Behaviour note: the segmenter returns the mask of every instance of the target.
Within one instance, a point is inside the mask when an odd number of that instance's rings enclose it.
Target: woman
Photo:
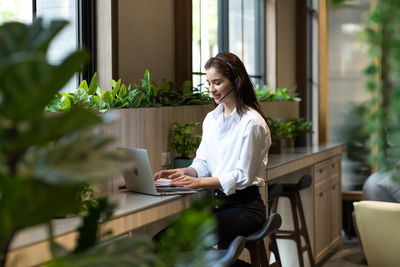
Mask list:
[[[171,185],[192,188],[200,188],[215,189],[214,196],[223,203],[215,210],[217,222],[219,242],[219,248],[226,248],[235,237],[239,235],[247,236],[257,230],[265,220],[266,214],[265,207],[260,195],[258,187],[265,185],[266,169],[268,158],[268,150],[271,143],[270,132],[256,98],[252,82],[241,60],[233,54],[228,52],[221,52],[215,57],[210,58],[205,65],[207,82],[209,86],[209,90],[215,100],[216,108],[207,115],[203,123],[203,134],[201,143],[196,153],[196,157],[190,167],[178,169],[164,170],[156,173],[153,178],[167,177],[172,179]]]

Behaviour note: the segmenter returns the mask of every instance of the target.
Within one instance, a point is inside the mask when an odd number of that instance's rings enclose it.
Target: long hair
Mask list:
[[[264,119],[266,122],[266,118],[263,113],[261,109],[254,90],[254,86],[248,74],[242,61],[235,55],[229,52],[219,52],[216,56],[209,59],[204,66],[206,70],[213,67],[219,71],[223,75],[230,80],[234,87],[234,91],[236,96],[236,109],[239,115],[243,115],[244,111],[252,108],[258,112]]]

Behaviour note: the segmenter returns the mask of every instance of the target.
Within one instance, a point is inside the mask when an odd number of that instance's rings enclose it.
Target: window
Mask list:
[[[229,51],[240,57],[244,63],[249,74],[252,78],[254,83],[262,85],[265,81],[265,64],[264,60],[265,56],[264,33],[264,0],[193,0],[193,27],[192,62],[193,83],[195,86],[199,84],[205,84],[205,75],[203,67],[209,57],[215,56],[220,51]]]
[[[77,74],[70,80],[63,90],[68,91],[76,88],[81,79],[88,79],[94,74],[94,44],[93,27],[94,23],[93,8],[93,0],[88,1],[84,0],[7,0],[0,2],[0,25],[6,22],[13,21],[18,21],[24,23],[31,23],[36,18],[42,18],[45,23],[55,19],[68,21],[69,23],[53,42],[49,48],[48,57],[49,61],[53,64],[59,64],[67,55],[81,47],[85,47],[91,51],[92,59],[87,68],[83,73]]]

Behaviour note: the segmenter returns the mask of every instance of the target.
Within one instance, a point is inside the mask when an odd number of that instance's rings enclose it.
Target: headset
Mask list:
[[[217,101],[220,102],[227,96],[236,88],[237,84],[237,78],[236,73],[233,68],[231,64],[225,59],[222,57],[217,55],[215,58],[217,58],[224,62],[228,67],[233,77],[233,81],[232,79],[230,79],[232,84],[232,88],[222,97]]]

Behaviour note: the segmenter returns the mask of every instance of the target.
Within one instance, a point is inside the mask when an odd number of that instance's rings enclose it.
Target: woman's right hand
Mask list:
[[[175,169],[163,170],[158,172],[153,175],[153,179],[156,180],[160,178],[164,178],[173,179],[182,175],[185,175],[185,169],[183,168],[177,168],[179,169]]]
[[[175,169],[163,170],[158,172],[153,175],[153,179],[156,180],[160,178],[164,178],[173,179],[179,177],[183,175],[189,175],[187,176],[197,177],[197,175],[196,171],[192,168],[179,168]]]

